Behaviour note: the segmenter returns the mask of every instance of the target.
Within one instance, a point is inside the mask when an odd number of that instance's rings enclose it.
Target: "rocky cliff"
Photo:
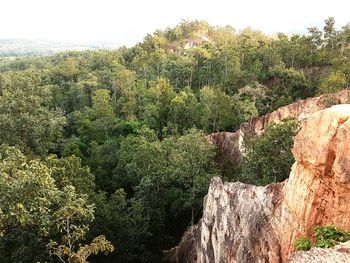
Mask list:
[[[189,229],[185,235],[179,246],[169,251],[168,256],[169,261],[174,262],[228,263],[233,262],[286,262],[293,251],[294,243],[297,238],[302,235],[311,236],[312,227],[316,225],[333,225],[350,230],[350,139],[350,105],[338,105],[312,114],[305,122],[295,139],[293,151],[295,161],[289,179],[282,183],[277,183],[262,187],[238,183],[224,183],[218,178],[214,178],[210,185],[209,191],[204,201],[203,216],[198,225]]]
[[[243,138],[248,134],[261,134],[271,122],[277,123],[286,118],[295,118],[299,120],[306,120],[311,114],[329,107],[330,105],[350,103],[350,90],[342,90],[342,91],[332,94],[323,95],[319,97],[310,98],[296,102],[280,108],[273,112],[267,114],[263,116],[251,119],[249,122],[241,124],[239,129],[235,132],[220,132],[211,134],[207,136],[208,139],[218,146],[224,156],[233,161],[238,162],[240,161],[241,157]]]

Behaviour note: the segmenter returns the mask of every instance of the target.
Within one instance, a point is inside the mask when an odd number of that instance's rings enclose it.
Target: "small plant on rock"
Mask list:
[[[300,237],[300,238],[296,240],[295,245],[296,250],[299,251],[307,251],[311,249],[312,245],[312,243],[310,239],[306,237]]]
[[[341,229],[337,228],[333,226],[316,226],[313,228],[315,239],[316,239],[314,245],[312,242],[309,238],[305,237],[301,237],[295,241],[295,247],[297,251],[306,251],[310,250],[313,246],[320,248],[330,248],[341,242],[345,242],[350,240],[350,233]]]

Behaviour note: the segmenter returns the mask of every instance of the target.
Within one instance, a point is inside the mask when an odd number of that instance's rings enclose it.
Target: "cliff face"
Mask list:
[[[350,105],[338,105],[312,114],[304,124],[296,137],[293,152],[295,160],[289,179],[284,182],[261,187],[239,183],[222,183],[219,178],[214,178],[211,183],[208,194],[204,199],[203,217],[190,236],[192,241],[191,254],[185,262],[214,262],[220,263],[241,262],[286,262],[293,251],[294,243],[297,238],[302,235],[311,236],[312,227],[316,225],[333,225],[350,230],[350,139]],[[170,262],[184,262],[175,260],[190,247],[182,247],[181,242],[178,247],[171,251]]]
[[[275,111],[267,114],[263,116],[251,119],[249,122],[241,124],[239,130],[235,132],[220,132],[211,134],[206,137],[217,146],[227,158],[236,162],[241,160],[242,145],[243,139],[247,134],[261,134],[271,122],[277,123],[286,118],[295,118],[299,120],[306,120],[311,114],[329,107],[332,104],[341,104],[350,103],[350,90],[343,90],[333,94],[322,95],[322,96],[299,101],[286,106],[282,107]]]
[[[282,257],[285,260],[293,248],[293,242],[299,235],[310,235],[313,225],[334,225],[346,229],[350,229],[350,143],[350,105],[338,105],[312,115],[304,125],[296,137],[293,150],[293,154],[296,161],[292,168],[290,176],[284,188],[284,199],[282,205],[281,226],[283,226],[283,235],[281,235]]]
[[[197,262],[271,262],[269,261],[279,262],[280,254],[280,247],[278,233],[276,231],[277,217],[279,208],[278,204],[281,198],[281,191],[283,184],[273,184],[266,187],[260,187],[238,183],[225,183],[224,185],[218,177],[212,180],[209,191],[204,202],[204,210],[203,217],[199,224],[200,234],[200,239],[198,243],[197,250],[198,257]]]

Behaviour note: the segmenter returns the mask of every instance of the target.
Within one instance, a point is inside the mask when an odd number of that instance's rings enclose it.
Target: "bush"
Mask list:
[[[310,239],[306,237],[302,237],[297,240],[296,239],[295,246],[296,250],[299,251],[307,251],[311,249],[312,245],[312,243]]]
[[[333,247],[335,245],[340,242],[344,242],[350,240],[350,233],[347,232],[341,229],[331,226],[319,227],[321,226],[315,226],[314,229],[315,235],[317,240],[316,243],[316,247],[325,248]]]

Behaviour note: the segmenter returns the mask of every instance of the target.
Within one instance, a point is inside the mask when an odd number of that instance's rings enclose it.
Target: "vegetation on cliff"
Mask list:
[[[315,226],[313,230],[314,234],[314,242],[310,239],[306,237],[301,237],[295,241],[295,246],[296,250],[301,251],[306,251],[310,250],[313,246],[321,248],[330,248],[336,245],[341,242],[345,242],[350,240],[350,233],[339,228],[332,226]]]
[[[289,177],[290,169],[294,161],[294,160],[291,150],[293,146],[294,140],[293,140],[298,130],[298,122],[294,119],[286,119],[277,124],[274,123],[268,126],[264,133],[260,136],[255,135],[255,136],[246,139],[245,144],[245,154],[243,162],[241,166],[241,171],[237,178],[241,181],[258,185],[266,185],[273,182],[280,182]]]

